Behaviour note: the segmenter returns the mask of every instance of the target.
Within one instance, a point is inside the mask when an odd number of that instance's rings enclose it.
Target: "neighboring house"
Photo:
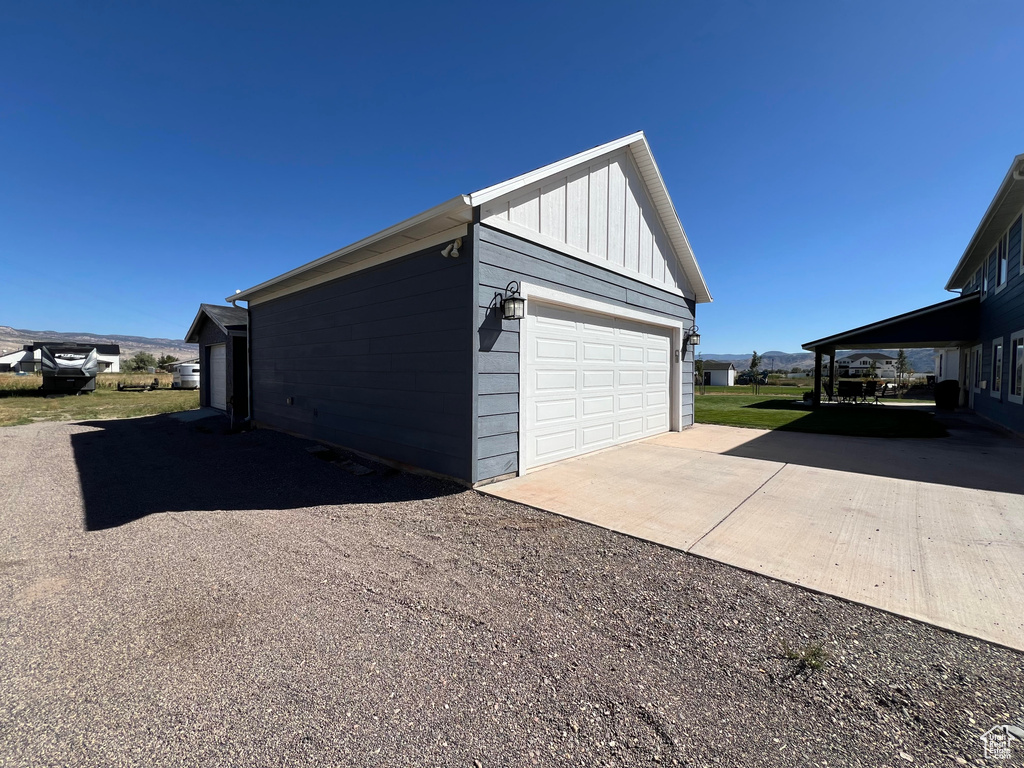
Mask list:
[[[815,351],[819,370],[823,355],[835,354],[835,348],[936,348],[936,380],[955,378],[961,385],[961,403],[983,416],[1014,431],[1024,433],[1024,250],[1022,246],[1022,214],[1024,210],[1024,154],[1016,156],[945,287],[961,295],[956,298],[806,344],[803,348]]]
[[[897,358],[883,353],[877,353],[871,352],[840,357],[836,359],[837,374],[841,377],[862,377],[870,373],[872,361],[875,363],[875,374],[877,378],[896,379],[896,368]]]
[[[186,343],[199,344],[200,378],[200,405],[224,411],[235,427],[248,419],[249,386],[247,364],[248,327],[246,310],[232,306],[213,305],[203,303],[200,307],[185,337]]]
[[[735,382],[736,370],[733,364],[728,362],[708,361],[703,361],[703,370],[704,384],[712,386],[733,386]]]
[[[688,343],[697,303],[712,300],[643,133],[636,133],[488,188],[449,201],[355,243],[228,298],[248,301],[253,419],[257,425],[273,427],[472,484],[510,476],[556,461],[627,441],[690,426],[693,420],[693,345]]]
[[[94,344],[89,342],[45,341],[38,341],[28,345],[24,345],[22,349],[0,357],[0,372],[41,372],[41,351],[43,347],[52,347],[56,349],[63,346],[95,348],[98,354],[99,364],[99,372],[120,373],[120,349],[118,344]]]

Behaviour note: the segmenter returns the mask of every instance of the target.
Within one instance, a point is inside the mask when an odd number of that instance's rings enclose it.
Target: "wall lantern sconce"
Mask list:
[[[696,325],[684,332],[684,346],[687,344],[691,344],[695,346],[700,344],[700,335],[698,331],[698,328]]]
[[[504,297],[501,293],[496,293],[496,299],[500,308],[503,320],[522,320],[525,316],[525,299],[521,297],[519,283],[515,281],[511,281],[506,288]]]

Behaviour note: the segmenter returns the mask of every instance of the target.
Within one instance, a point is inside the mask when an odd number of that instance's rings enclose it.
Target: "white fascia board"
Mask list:
[[[644,141],[644,135],[642,131],[615,140],[497,184],[472,193],[468,197],[471,205],[475,207],[508,194],[520,188],[539,182],[547,177],[566,172],[574,167],[591,161],[606,154],[637,141]]]
[[[971,259],[974,250],[978,242],[987,228],[990,217],[994,214],[1002,200],[1014,182],[1020,178],[1019,174],[1024,173],[1024,167],[1017,171],[1018,166],[1024,163],[1024,153],[1015,157],[1009,169],[980,222],[965,251],[953,271],[945,287],[947,291],[957,290],[965,282],[959,274]]]
[[[229,302],[244,300],[248,301],[253,295],[262,292],[287,279],[295,277],[309,271],[325,267],[349,254],[371,246],[388,237],[401,234],[405,231],[436,218],[462,213],[471,218],[472,206],[467,196],[460,195],[443,203],[347,246],[236,294],[224,298]]]
[[[666,233],[697,303],[707,303],[713,301],[661,174],[642,130],[635,133],[564,159],[501,183],[472,193],[467,197],[474,207],[508,195],[521,188],[536,184],[549,177],[565,174],[575,167],[589,163],[593,160],[628,146],[633,153],[637,168],[647,188],[649,198],[657,210],[662,226]]]

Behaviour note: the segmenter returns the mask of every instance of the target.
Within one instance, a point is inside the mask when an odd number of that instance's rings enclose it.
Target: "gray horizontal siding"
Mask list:
[[[986,259],[985,267],[988,271],[990,291],[980,305],[979,337],[975,343],[982,345],[982,378],[988,381],[988,389],[973,394],[975,411],[1019,433],[1024,433],[1024,405],[1010,401],[1008,396],[1012,382],[1010,343],[1011,335],[1024,329],[1024,276],[1021,272],[1020,258],[1022,233],[1020,223],[1016,223],[1010,230],[1008,272],[1006,285],[998,293],[994,290],[997,266],[995,260]],[[994,377],[992,367],[993,362],[992,343],[999,338],[1003,339],[1002,391],[998,397],[991,396],[991,388]]]
[[[263,424],[464,480],[471,480],[473,415],[472,354],[466,347],[472,326],[465,302],[473,295],[472,246],[467,246],[461,259],[444,259],[434,247],[252,308],[252,372],[255,420]]]
[[[478,224],[475,233],[477,245],[477,281],[476,294],[477,314],[476,381],[477,405],[475,481],[480,481],[518,470],[519,386],[519,323],[499,320],[495,310],[495,294],[501,292],[513,280],[566,290],[622,307],[649,311],[693,321],[694,302],[538,245]],[[693,405],[692,362],[688,371],[683,365],[683,424],[692,424]]]

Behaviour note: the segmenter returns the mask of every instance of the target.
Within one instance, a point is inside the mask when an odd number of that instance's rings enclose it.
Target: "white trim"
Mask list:
[[[595,160],[603,155],[640,141],[645,141],[644,133],[640,131],[550,164],[513,178],[472,193],[469,197],[470,204],[475,207],[515,191],[522,187],[538,183],[550,176],[565,173],[576,166]]]
[[[524,470],[522,463],[525,455],[524,404],[526,389],[524,378],[528,353],[526,316],[531,298],[536,301],[640,322],[670,329],[672,350],[670,358],[670,431],[679,432],[682,428],[682,361],[675,355],[681,348],[685,321],[669,316],[646,311],[623,307],[586,297],[567,291],[529,283],[520,283],[520,294],[526,301],[526,312],[523,319],[519,321],[519,375],[520,383],[518,395],[518,475],[522,475],[551,465],[546,465]]]
[[[430,223],[433,219],[446,216],[456,219],[464,219],[466,224],[471,223],[472,211],[467,195],[461,195],[347,246],[261,283],[240,293],[226,297],[225,301],[240,300],[248,300],[252,294],[263,291],[280,282],[308,271],[323,267],[347,255],[369,247],[378,242],[394,235],[400,235],[420,225]],[[413,235],[405,235],[413,240]]]
[[[327,272],[321,272],[301,283],[296,283],[249,300],[250,307],[331,281],[431,247],[442,245],[458,237],[468,237],[469,225],[463,224],[452,228],[373,256],[353,264],[343,264]],[[443,258],[438,250],[438,259]]]
[[[1013,391],[1015,380],[1015,368],[1013,364],[1013,360],[1014,340],[1021,339],[1024,344],[1024,328],[1010,334],[1010,343],[1009,347],[1011,364],[1010,369],[1010,373],[1007,390],[1007,397],[1009,401],[1019,404],[1024,404],[1024,390],[1021,395],[1015,395]]]
[[[694,300],[693,292],[686,293],[670,285],[657,282],[639,273],[628,270],[608,260],[593,255],[588,252],[557,239],[504,219],[494,217],[481,224],[485,226],[499,230],[577,259],[592,264],[608,271],[616,273],[673,295]]]
[[[1003,378],[1002,374],[1004,366],[1003,354],[1005,349],[1004,338],[1000,337],[991,341],[990,346],[990,380],[989,393],[992,398],[1002,400],[1003,384]],[[997,346],[1000,348],[998,378],[997,373],[995,350]],[[999,389],[994,388],[997,380],[999,381]]]

